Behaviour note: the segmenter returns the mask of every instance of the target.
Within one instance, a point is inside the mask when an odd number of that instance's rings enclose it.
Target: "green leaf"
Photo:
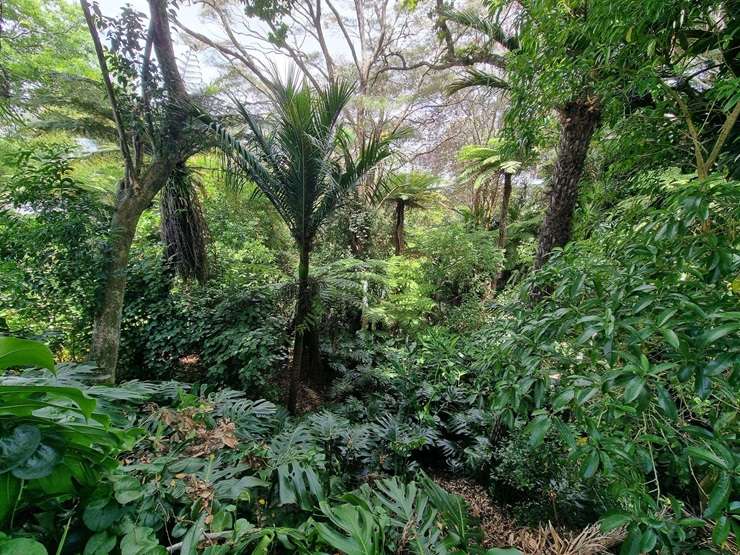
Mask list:
[[[680,346],[680,342],[678,337],[676,333],[671,329],[661,329],[660,331],[665,339],[674,349],[678,350]]]
[[[22,424],[15,427],[10,434],[0,438],[0,473],[9,471],[25,462],[36,450],[39,446],[41,441],[41,432],[37,427],[29,424]]]
[[[728,501],[731,487],[731,480],[728,473],[721,473],[710,494],[708,504],[703,514],[703,518],[712,519],[718,516]]]
[[[105,530],[118,520],[121,514],[121,510],[117,503],[111,499],[96,499],[89,503],[85,508],[83,515],[83,522],[91,531],[98,532]]]
[[[24,480],[32,480],[46,477],[50,475],[61,458],[61,455],[53,448],[45,444],[41,444],[28,459],[27,459],[20,465],[12,469],[11,472],[15,477]]]
[[[644,532],[643,532],[640,544],[640,553],[650,553],[653,549],[657,543],[658,537],[656,533],[652,529],[648,529]]]
[[[167,551],[164,546],[161,546],[157,540],[153,529],[146,527],[133,527],[122,539],[120,545],[121,555],[166,555]]]
[[[116,500],[122,505],[125,505],[142,497],[144,493],[144,491],[139,481],[135,478],[131,476],[123,476],[116,479],[114,483],[114,492]]]
[[[625,525],[631,521],[632,517],[630,514],[621,512],[614,512],[616,513],[611,513],[600,519],[601,529],[605,533]]]
[[[657,394],[657,399],[659,407],[669,420],[676,420],[678,414],[677,412],[677,408],[669,392],[662,386],[659,384],[656,388]]]
[[[557,411],[567,406],[574,397],[575,395],[575,390],[572,388],[568,388],[562,392],[553,400],[552,404],[553,410]]]
[[[701,447],[691,446],[686,449],[687,453],[691,456],[719,467],[725,470],[729,470],[729,466],[728,462],[707,449]]]
[[[0,555],[47,555],[47,550],[43,545],[37,541],[30,538],[14,538],[16,539],[4,540],[0,540]]]
[[[716,545],[723,548],[729,536],[731,526],[731,522],[729,518],[723,515],[718,519],[716,524],[713,530],[712,537],[713,541]]]
[[[707,524],[704,520],[697,518],[683,518],[678,521],[678,524],[683,527],[693,527],[698,528],[703,527]]]
[[[541,415],[536,419],[531,422],[528,426],[528,430],[530,435],[529,440],[529,445],[532,447],[536,447],[542,443],[551,426],[552,422],[548,416]]]
[[[731,333],[740,329],[740,324],[726,324],[715,328],[713,328],[708,330],[700,336],[700,342],[706,346]]]
[[[9,368],[30,366],[49,369],[50,371],[55,372],[55,368],[53,355],[48,347],[41,342],[25,339],[4,336],[0,336],[0,371]]]
[[[97,404],[95,400],[89,397],[79,389],[74,387],[52,386],[33,386],[29,385],[23,386],[10,386],[2,385],[0,388],[0,395],[4,396],[11,395],[16,395],[26,397],[36,396],[43,394],[52,399],[56,396],[68,399],[74,402],[86,418],[90,418],[92,416]]]
[[[635,400],[642,392],[645,386],[645,380],[640,376],[635,376],[629,380],[625,387],[624,396],[624,400],[627,402],[631,402]]]
[[[197,545],[202,537],[205,530],[205,521],[207,514],[203,513],[193,525],[189,529],[183,539],[181,550],[182,555],[197,555]]]
[[[7,472],[0,475],[0,526],[13,509],[20,493],[21,487],[21,481]]]
[[[116,537],[104,531],[103,532],[99,532],[90,537],[85,546],[83,555],[106,555],[114,549],[116,544]]]
[[[583,468],[582,473],[583,477],[587,479],[593,477],[598,469],[599,463],[599,452],[594,449],[589,454],[586,458]]]
[[[640,555],[640,547],[642,539],[642,533],[639,528],[635,527],[629,533],[620,550],[620,555]]]

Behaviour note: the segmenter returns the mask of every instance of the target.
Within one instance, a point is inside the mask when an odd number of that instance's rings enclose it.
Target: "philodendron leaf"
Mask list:
[[[24,463],[36,450],[39,446],[41,441],[41,434],[39,429],[35,426],[28,424],[22,424],[17,426],[8,434],[0,437],[0,473],[7,472]]]
[[[28,480],[43,478],[51,474],[62,456],[53,448],[42,443],[38,447],[31,456],[20,465],[11,470],[12,475],[19,479]]]
[[[26,339],[4,336],[0,336],[0,370],[15,367],[33,366],[48,369],[55,373],[55,368],[53,356],[49,348],[41,342]]]

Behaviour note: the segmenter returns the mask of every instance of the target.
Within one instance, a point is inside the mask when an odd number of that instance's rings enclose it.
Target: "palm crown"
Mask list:
[[[344,127],[341,115],[350,100],[355,88],[353,84],[338,79],[317,92],[291,74],[287,80],[274,82],[272,88],[273,113],[268,120],[269,126],[264,126],[238,102],[237,107],[248,128],[247,141],[236,141],[219,128],[220,137],[227,143],[231,169],[237,169],[236,175],[252,182],[267,196],[286,224],[299,245],[310,244],[321,226],[351,190],[381,161],[391,154],[390,143],[396,137],[373,135],[356,154],[352,152],[351,135]]]

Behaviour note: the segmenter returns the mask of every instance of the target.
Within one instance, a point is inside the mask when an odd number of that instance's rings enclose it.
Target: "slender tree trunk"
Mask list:
[[[94,321],[90,359],[94,361],[100,370],[99,380],[106,383],[114,383],[116,378],[116,370],[120,340],[120,331],[127,277],[127,270],[130,248],[134,238],[138,221],[143,210],[140,202],[122,190],[119,195],[115,211],[111,220],[109,245],[104,270],[104,283]]]
[[[310,362],[306,352],[306,345],[309,333],[306,327],[306,319],[310,311],[311,294],[308,277],[309,273],[309,247],[304,245],[301,248],[298,272],[298,294],[296,302],[295,319],[295,330],[293,360],[291,365],[288,398],[288,409],[292,414],[296,414],[299,387],[306,374],[305,369],[306,363]]]
[[[395,220],[393,236],[395,248],[395,255],[397,256],[401,255],[404,249],[405,238],[404,237],[405,207],[405,202],[401,199],[396,200],[395,215]]]
[[[498,246],[503,249],[506,247],[507,233],[507,227],[508,211],[512,189],[512,177],[511,173],[505,172],[504,175],[504,187],[500,215],[499,233]]]
[[[577,199],[580,179],[582,175],[590,141],[600,120],[600,111],[597,99],[583,97],[569,102],[561,109],[561,131],[558,149],[558,156],[553,175],[548,209],[539,234],[539,242],[534,266],[536,270],[545,263],[554,248],[563,246],[570,240],[572,218]]]

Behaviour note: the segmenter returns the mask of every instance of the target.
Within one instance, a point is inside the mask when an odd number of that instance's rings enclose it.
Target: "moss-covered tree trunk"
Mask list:
[[[115,382],[120,339],[120,331],[127,276],[127,270],[130,249],[135,235],[137,224],[142,212],[141,202],[127,193],[131,188],[121,183],[117,204],[110,225],[110,233],[105,260],[103,282],[94,321],[90,358],[95,361],[100,370],[98,377],[100,381],[108,383]]]
[[[95,48],[103,80],[119,134],[119,145],[125,168],[125,176],[121,183],[110,228],[109,243],[106,248],[106,266],[93,328],[90,357],[99,367],[101,380],[115,382],[120,338],[120,328],[126,285],[126,272],[130,249],[141,214],[166,183],[176,166],[185,160],[185,127],[190,100],[178,69],[169,25],[167,0],[149,0],[151,27],[143,66],[148,68],[152,49],[156,56],[166,94],[165,115],[155,137],[150,137],[153,141],[152,157],[132,156],[131,136],[135,134],[134,145],[142,139],[136,130],[128,129],[118,103],[107,64],[105,53],[92,12],[86,0],[81,0],[81,5]],[[148,69],[143,69],[141,78],[146,81]],[[146,102],[142,109],[149,109]]]
[[[548,208],[539,235],[539,242],[534,267],[539,268],[545,263],[554,248],[564,246],[570,239],[572,218],[578,195],[579,186],[590,142],[600,120],[600,111],[598,101],[590,97],[582,97],[569,102],[560,110],[561,128],[557,159],[553,174]]]

